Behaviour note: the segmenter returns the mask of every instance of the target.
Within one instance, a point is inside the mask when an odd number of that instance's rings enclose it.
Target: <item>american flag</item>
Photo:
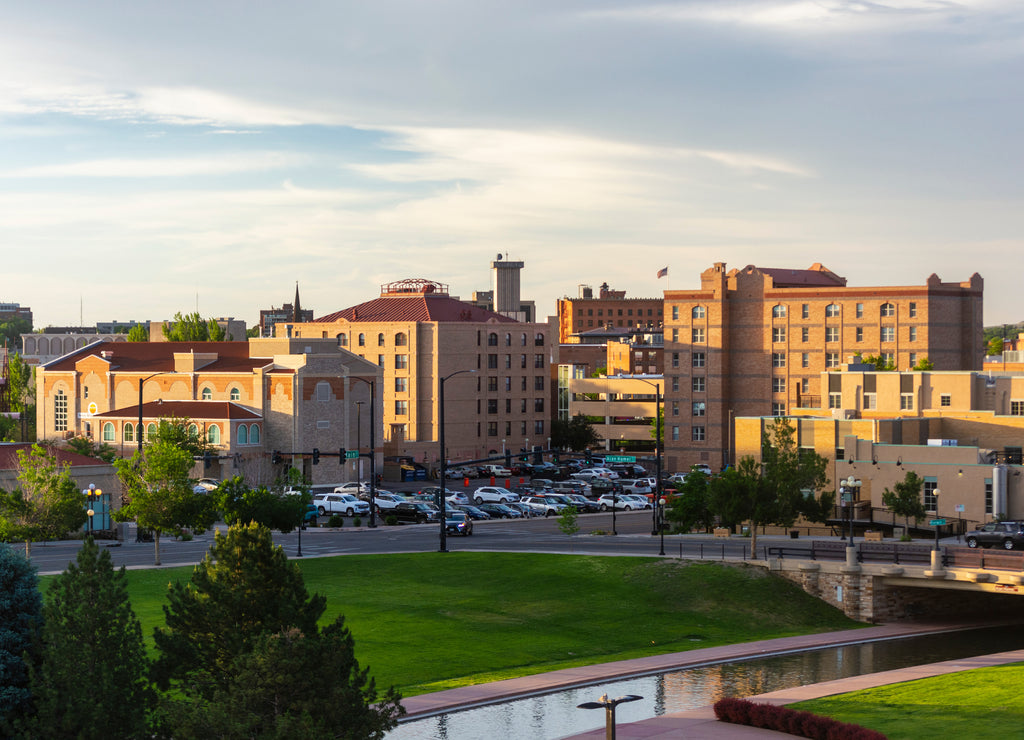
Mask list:
[[[668,270],[669,268],[667,266],[658,271],[657,276],[659,279],[668,275]]]

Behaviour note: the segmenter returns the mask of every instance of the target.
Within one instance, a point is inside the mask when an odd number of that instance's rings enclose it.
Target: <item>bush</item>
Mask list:
[[[344,520],[342,516],[338,514],[333,514],[329,519],[327,525],[328,527],[332,527],[340,528],[344,526]]]
[[[385,519],[385,523],[389,526],[397,526],[398,522],[397,516],[390,515]]]
[[[764,703],[760,704],[737,698],[724,698],[714,704],[715,717],[722,721],[778,731],[815,740],[885,740],[885,736],[873,730],[856,725],[840,722],[831,718]]]
[[[357,516],[353,518],[353,526],[355,527],[359,527],[363,524],[362,523],[361,517]]]

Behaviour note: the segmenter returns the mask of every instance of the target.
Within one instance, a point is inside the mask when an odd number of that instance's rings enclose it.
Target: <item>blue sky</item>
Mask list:
[[[5,259],[0,298],[33,307],[37,326],[120,319],[166,319],[178,310],[257,321],[259,308],[291,301],[298,280],[304,305],[320,315],[375,297],[382,283],[416,276],[442,281],[461,297],[489,287],[488,264],[498,252],[525,261],[523,292],[547,316],[556,298],[605,281],[637,298],[699,285],[699,273],[714,263],[803,268],[819,261],[857,285],[921,285],[933,271],[946,281],[986,278],[985,324],[1024,320],[1018,299],[1022,225],[1024,4],[1014,0],[691,0],[649,3],[590,0],[303,2],[56,2],[6,4],[0,36],[0,239]]]

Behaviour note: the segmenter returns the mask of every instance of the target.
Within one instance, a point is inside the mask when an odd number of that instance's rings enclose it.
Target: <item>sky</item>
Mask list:
[[[986,325],[1024,320],[1019,298],[1024,178],[1024,4],[1018,0],[683,0],[660,2],[597,0],[192,1],[64,0],[20,4],[7,1],[0,24],[0,300],[32,307],[37,326],[171,318],[178,311],[257,322],[259,309],[291,302],[298,282],[303,306],[319,316],[377,297],[381,284],[412,277],[438,281],[463,298],[490,287],[490,263],[497,254],[524,261],[522,298],[535,301],[541,317],[555,313],[555,299],[604,282],[634,298],[699,287],[699,273],[713,265],[804,268],[819,261],[854,285],[922,285],[932,272],[950,283],[984,277]]]

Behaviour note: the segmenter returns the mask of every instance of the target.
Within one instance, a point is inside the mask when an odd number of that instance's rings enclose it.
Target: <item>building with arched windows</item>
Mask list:
[[[49,439],[82,436],[110,445],[127,457],[155,430],[161,418],[184,418],[195,435],[205,440],[216,458],[212,469],[199,462],[195,477],[227,478],[240,473],[252,484],[271,484],[282,472],[271,464],[271,452],[280,451],[287,462],[303,470],[313,483],[334,483],[355,477],[356,461],[339,462],[339,449],[355,449],[370,439],[370,414],[360,414],[359,406],[370,403],[370,380],[379,387],[381,374],[377,366],[347,351],[340,351],[335,340],[268,338],[237,342],[94,342],[37,368],[37,427],[40,438]],[[311,464],[313,448],[327,454],[316,467]],[[381,401],[378,396],[376,419],[381,419]],[[376,439],[382,439],[378,421]]]

